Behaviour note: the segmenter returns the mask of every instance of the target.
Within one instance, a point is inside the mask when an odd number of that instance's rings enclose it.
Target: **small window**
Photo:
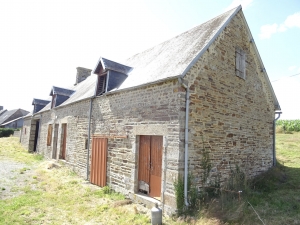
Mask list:
[[[24,130],[24,134],[26,135],[26,127]]]
[[[237,76],[245,80],[246,78],[246,54],[242,49],[238,48],[236,48],[236,76]]]
[[[48,127],[47,144],[47,146],[51,146],[52,136],[52,124],[49,124]]]
[[[95,95],[99,96],[106,92],[107,75],[108,74],[103,74],[105,75],[98,76],[98,81],[97,90],[97,94]]]

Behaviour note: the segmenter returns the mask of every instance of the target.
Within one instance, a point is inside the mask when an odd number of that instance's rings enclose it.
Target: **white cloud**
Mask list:
[[[226,11],[230,10],[240,5],[242,5],[243,10],[244,10],[249,6],[252,4],[253,0],[233,0],[231,3],[225,10]]]
[[[295,66],[291,66],[287,69],[290,71],[294,71],[297,67]],[[300,69],[300,68],[299,67],[299,69]]]
[[[300,28],[300,12],[296,13],[292,15],[288,16],[284,23],[285,26],[289,28],[296,27]]]
[[[275,23],[271,25],[270,24],[264,25],[260,28],[261,33],[260,31],[259,37],[262,39],[267,39],[271,37],[274,34],[278,32],[284,32],[290,28],[297,27],[295,28],[300,28],[300,12],[295,13],[295,14],[288,16],[284,22],[280,24],[279,25]]]
[[[261,39],[265,39],[270,38],[272,34],[276,33],[278,29],[278,25],[275,23],[276,24],[268,25],[270,24],[264,25],[260,28],[261,32],[259,35],[259,36]]]

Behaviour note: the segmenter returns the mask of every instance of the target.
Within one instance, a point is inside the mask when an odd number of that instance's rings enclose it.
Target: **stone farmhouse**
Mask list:
[[[280,107],[244,16],[241,5],[154,47],[131,57],[125,62],[120,63],[100,57],[93,71],[78,66],[75,85],[67,88],[53,87],[50,91],[51,101],[33,99],[34,111],[25,118],[21,141],[29,150],[60,161],[68,165],[81,176],[100,186],[108,185],[113,189],[143,203],[158,201],[166,213],[175,212],[176,202],[173,184],[175,180],[184,177],[185,185],[185,199],[187,195],[187,174],[192,173],[196,184],[200,187],[202,174],[201,163],[203,145],[209,152],[213,171],[221,172],[221,181],[225,181],[229,174],[231,165],[237,164],[252,177],[272,167],[275,158],[274,145],[274,115],[280,111]]]

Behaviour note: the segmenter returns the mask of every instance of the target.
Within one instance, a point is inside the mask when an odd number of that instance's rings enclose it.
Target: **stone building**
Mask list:
[[[122,64],[101,57],[97,63],[92,75],[90,70],[78,67],[75,85],[69,89],[54,87],[50,90],[51,102],[33,101],[35,111],[25,119],[22,135],[22,143],[31,152],[35,151],[49,158],[60,160],[71,167],[81,176],[100,186],[109,185],[112,189],[125,194],[136,201],[149,202],[158,201],[168,214],[177,209],[173,183],[176,179],[185,178],[185,198],[187,194],[186,182],[187,174],[192,173],[196,185],[200,186],[202,176],[201,163],[203,147],[209,152],[214,172],[220,172],[222,181],[227,179],[232,164],[237,164],[251,177],[269,169],[273,164],[274,157],[273,140],[273,128],[274,114],[279,111],[280,107],[240,6],[239,6],[171,39],[132,57]],[[44,102],[44,107],[36,107],[40,102]]]

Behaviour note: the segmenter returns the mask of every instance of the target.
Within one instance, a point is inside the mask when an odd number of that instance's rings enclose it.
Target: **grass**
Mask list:
[[[0,201],[0,224],[149,224],[151,218],[138,209],[138,205],[126,203],[126,199],[123,195],[110,191],[107,187],[102,189],[88,183],[79,177],[72,171],[63,166],[47,170],[47,163],[39,156],[27,153],[18,143],[18,139],[10,138],[0,138],[0,157],[10,158],[16,161],[25,162],[28,166],[22,168],[16,172],[19,177],[21,172],[23,177],[32,164],[39,164],[28,185],[21,187],[15,186],[15,190],[21,189],[23,194],[16,197]],[[242,201],[234,200],[225,205],[220,204],[221,199],[216,199],[204,208],[195,217],[163,218],[164,224],[195,224],[199,225],[206,224],[210,225],[231,224],[263,224],[258,217],[266,224],[300,224],[300,133],[289,134],[277,134],[276,139],[278,165],[255,179],[249,186],[248,194],[242,193]]]

